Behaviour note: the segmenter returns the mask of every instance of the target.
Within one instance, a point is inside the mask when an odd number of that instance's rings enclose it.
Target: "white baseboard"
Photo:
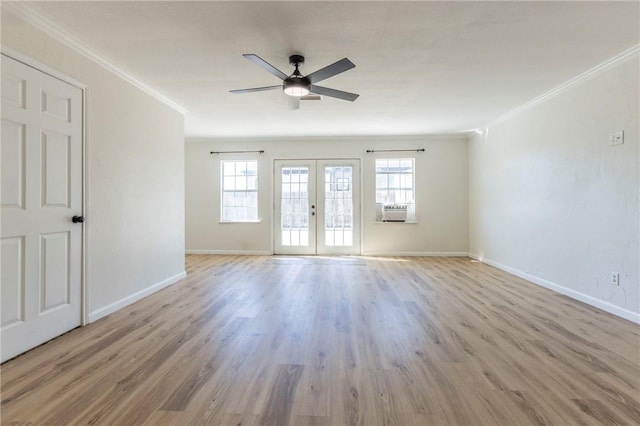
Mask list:
[[[153,285],[128,296],[106,306],[89,313],[89,323],[93,322],[122,308],[144,298],[145,297],[162,289],[186,277],[187,275],[185,271],[182,272]]]
[[[640,313],[637,313],[577,291],[519,270],[489,259],[483,258],[475,254],[471,253],[468,255],[472,258],[524,279],[533,283],[587,304],[622,318],[626,319],[640,325]]]
[[[380,256],[411,257],[423,256],[426,257],[464,257],[468,256],[468,252],[405,252],[383,251],[366,251],[361,254],[364,256]],[[274,254],[270,251],[264,251],[248,250],[244,251],[240,250],[198,250],[188,249],[184,252],[187,254],[202,254],[225,255],[240,255],[263,256],[270,256]]]
[[[246,251],[240,250],[197,250],[188,249],[184,252],[187,254],[202,254],[225,255],[240,255],[263,256],[268,256],[273,254],[269,251],[265,251],[247,250]]]
[[[469,254],[466,252],[407,252],[385,251],[363,251],[362,256],[379,256],[402,257],[467,257]]]

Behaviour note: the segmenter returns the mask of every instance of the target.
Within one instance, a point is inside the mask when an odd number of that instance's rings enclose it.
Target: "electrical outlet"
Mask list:
[[[624,132],[623,130],[612,133],[610,136],[610,145],[612,146],[616,145],[620,145],[624,143]]]
[[[611,284],[615,286],[619,286],[620,284],[620,274],[617,272],[612,272],[611,275]]]

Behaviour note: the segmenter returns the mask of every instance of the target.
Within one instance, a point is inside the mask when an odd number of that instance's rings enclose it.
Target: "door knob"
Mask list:
[[[315,214],[315,212],[311,212],[311,215],[314,216]]]
[[[315,205],[311,205],[311,208],[314,209],[315,207]]]
[[[77,216],[77,215],[72,217],[72,222],[75,223],[83,223],[85,220],[84,216]]]

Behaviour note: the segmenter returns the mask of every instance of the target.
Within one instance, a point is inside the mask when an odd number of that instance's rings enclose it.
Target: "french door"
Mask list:
[[[0,361],[4,361],[80,325],[81,320],[82,192],[82,90],[10,58],[2,54],[1,167],[1,244],[0,254],[1,284]]]
[[[339,160],[275,160],[275,171],[274,254],[284,254],[310,255],[317,254],[360,254],[360,165],[358,159]]]

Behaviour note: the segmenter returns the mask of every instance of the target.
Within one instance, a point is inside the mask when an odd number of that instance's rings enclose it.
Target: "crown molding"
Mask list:
[[[5,56],[13,59],[23,64],[36,69],[78,88],[84,90],[87,88],[87,84],[72,78],[45,64],[19,52],[1,43],[0,44],[0,53]]]
[[[263,143],[290,142],[302,143],[325,142],[328,140],[350,142],[365,142],[369,144],[392,142],[396,143],[403,142],[407,143],[436,142],[444,140],[463,141],[467,141],[468,133],[459,132],[451,133],[428,133],[420,135],[405,135],[401,134],[377,135],[350,135],[346,136],[337,134],[333,135],[307,136],[267,136],[263,137],[255,136],[192,136],[185,135],[185,143],[210,143],[214,142],[253,143]]]
[[[561,84],[524,104],[502,115],[481,127],[488,128],[505,121],[542,103],[577,85],[599,73],[606,70],[639,54],[640,52],[640,44],[637,44],[604,62]]]
[[[160,93],[128,72],[124,69],[57,25],[42,15],[26,2],[12,1],[2,1],[1,8],[15,15],[60,42],[101,66],[124,80],[175,110],[186,116],[188,110],[178,104]]]

